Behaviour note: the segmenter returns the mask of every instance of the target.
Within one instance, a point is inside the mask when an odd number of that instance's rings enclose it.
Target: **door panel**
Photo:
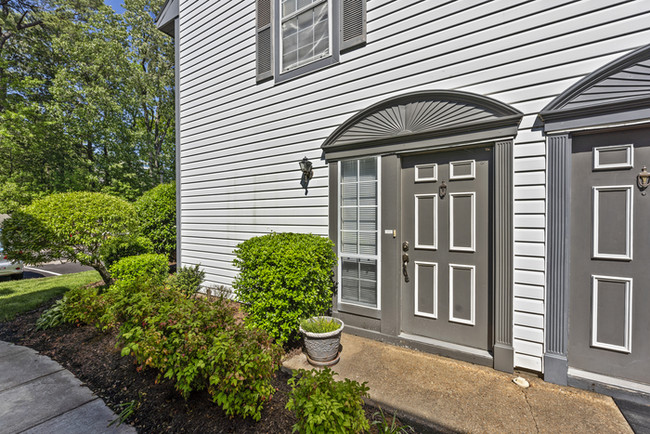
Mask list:
[[[402,189],[401,200],[402,242],[408,242],[407,283],[406,276],[402,278],[401,328],[403,332],[466,346],[487,350],[491,348],[489,340],[490,272],[489,227],[491,183],[490,166],[492,147],[468,149],[433,153],[402,158]]]
[[[650,340],[647,335],[650,330],[650,292],[647,285],[650,280],[650,269],[648,261],[650,254],[650,197],[637,187],[636,178],[642,167],[650,164],[650,130],[644,129],[577,136],[573,138],[571,206],[571,271],[569,339],[569,365],[578,369],[650,384]]]

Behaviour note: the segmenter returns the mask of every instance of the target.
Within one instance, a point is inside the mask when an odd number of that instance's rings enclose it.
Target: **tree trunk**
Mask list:
[[[107,287],[113,284],[114,282],[109,272],[106,268],[103,263],[97,263],[93,265],[93,267],[100,275],[104,283]],[[98,293],[104,292],[100,289]]]

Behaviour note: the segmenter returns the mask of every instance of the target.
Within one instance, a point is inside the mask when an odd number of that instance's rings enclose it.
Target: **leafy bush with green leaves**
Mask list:
[[[139,255],[153,253],[153,244],[148,238],[131,234],[112,236],[106,239],[100,248],[100,252],[101,258],[108,270],[112,265],[122,258]]]
[[[176,186],[174,181],[173,183],[162,184],[150,190],[141,196],[134,204],[140,223],[140,227],[141,233],[152,241],[154,246],[154,252],[167,255],[169,259],[175,259],[176,251]]]
[[[361,384],[353,380],[335,381],[333,377],[335,374],[330,368],[326,368],[321,371],[315,369],[309,370],[297,370],[288,382],[292,389],[286,408],[294,412],[298,420],[293,429],[302,433],[357,433],[371,429],[363,408],[363,397],[367,397],[368,388],[365,382]]]
[[[37,319],[35,330],[43,330],[55,327],[61,325],[66,322],[63,313],[63,308],[65,304],[64,298],[58,300]]]
[[[256,420],[260,420],[262,407],[272,396],[275,390],[270,381],[279,366],[281,351],[263,331],[249,329],[234,320],[234,306],[223,296],[210,300],[203,298],[188,298],[180,292],[165,288],[158,288],[132,302],[130,306],[122,311],[124,315],[119,335],[123,355],[133,354],[141,365],[151,367],[160,371],[160,377],[171,379],[180,393],[186,398],[194,391],[207,389],[213,400],[230,416],[252,417]]]
[[[101,323],[100,319],[105,315],[107,310],[110,306],[110,294],[105,293],[99,294],[97,288],[87,288],[81,287],[69,291],[65,294],[63,303],[61,309],[65,323],[90,324],[99,327]]]
[[[198,264],[194,266],[185,266],[169,277],[167,281],[169,287],[182,293],[189,297],[195,294],[199,289],[205,277],[205,271],[201,270]]]
[[[149,281],[154,285],[159,285],[163,283],[168,275],[169,267],[167,257],[161,254],[142,254],[144,255],[131,256],[123,258],[116,262],[110,269],[111,274],[118,284],[126,287],[135,285],[137,280],[145,280]]]
[[[97,270],[106,284],[113,283],[110,274],[103,262],[100,253],[101,246],[108,237],[129,234],[137,232],[137,220],[133,205],[119,198],[100,193],[82,192],[54,194],[34,201],[29,205],[13,213],[11,217],[2,223],[1,242],[6,253],[11,258],[31,264],[36,264],[58,259],[63,259],[92,267]]]
[[[326,313],[331,307],[333,294],[335,287],[332,270],[337,262],[333,244],[329,239],[311,234],[281,233],[273,233],[268,235],[252,238],[240,244],[235,251],[236,258],[232,263],[241,270],[233,283],[233,287],[247,314],[246,321],[256,327],[266,331],[278,342],[283,344],[297,337],[300,319]]]
[[[139,364],[159,370],[159,376],[172,380],[176,388],[186,399],[192,391],[207,390],[211,397],[230,416],[251,417],[259,421],[263,406],[275,392],[271,380],[280,364],[281,350],[264,331],[248,328],[235,319],[236,305],[227,298],[226,293],[220,291],[216,297],[191,298],[179,290],[164,286],[160,277],[163,265],[168,266],[165,255],[144,255],[163,259],[147,273],[137,274],[132,273],[133,258],[125,258],[114,265],[117,283],[100,295],[91,289],[72,290],[67,294],[64,310],[66,321],[94,324],[103,329],[118,328],[118,346],[122,346],[122,355],[134,355]]]

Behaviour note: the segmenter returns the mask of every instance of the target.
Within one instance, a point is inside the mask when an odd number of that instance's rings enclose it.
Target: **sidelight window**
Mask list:
[[[340,290],[340,301],[374,308],[378,308],[378,270],[379,248],[378,242],[379,214],[379,205],[378,158],[365,158],[364,159],[341,161],[340,166],[339,226]]]

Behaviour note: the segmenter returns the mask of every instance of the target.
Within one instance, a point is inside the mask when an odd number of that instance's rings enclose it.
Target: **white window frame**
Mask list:
[[[310,6],[306,6],[288,16],[294,17],[305,11],[314,7],[313,4],[327,2],[328,6],[329,52],[329,55],[313,59],[308,63],[285,70],[284,71],[282,57],[283,53],[282,44],[282,22],[291,18],[282,18],[282,0],[272,0],[274,5],[273,10],[272,24],[273,33],[272,37],[273,43],[272,51],[273,59],[273,68],[276,83],[280,83],[302,75],[310,73],[337,63],[339,62],[340,52],[340,37],[339,33],[341,0],[314,0]]]
[[[332,0],[313,0],[309,5],[297,10],[285,17],[282,16],[282,0],[279,0],[279,24],[278,29],[280,42],[278,48],[280,69],[279,73],[284,74],[288,72],[302,68],[319,60],[325,58],[332,56],[333,47],[332,43],[333,21],[332,12],[333,14]],[[328,13],[328,50],[328,54],[320,57],[316,57],[303,64],[297,64],[294,66],[285,69],[283,63],[283,34],[282,27],[284,22],[290,20],[307,11],[315,8],[324,3],[327,3]],[[298,45],[296,49],[298,50]]]
[[[339,289],[337,292],[337,304],[344,306],[353,306],[357,308],[369,309],[375,311],[381,311],[381,211],[382,207],[381,194],[381,156],[365,156],[337,162],[337,220],[336,228],[337,238],[337,253],[338,257],[337,274],[339,277]],[[359,160],[368,159],[375,158],[377,174],[377,224],[376,228],[377,240],[377,255],[368,255],[344,253],[341,250],[342,243],[341,236],[341,198],[342,162],[351,160],[356,161],[358,166]],[[343,257],[355,259],[366,259],[375,260],[377,269],[376,273],[377,281],[377,302],[375,307],[364,304],[342,300],[342,261]]]

